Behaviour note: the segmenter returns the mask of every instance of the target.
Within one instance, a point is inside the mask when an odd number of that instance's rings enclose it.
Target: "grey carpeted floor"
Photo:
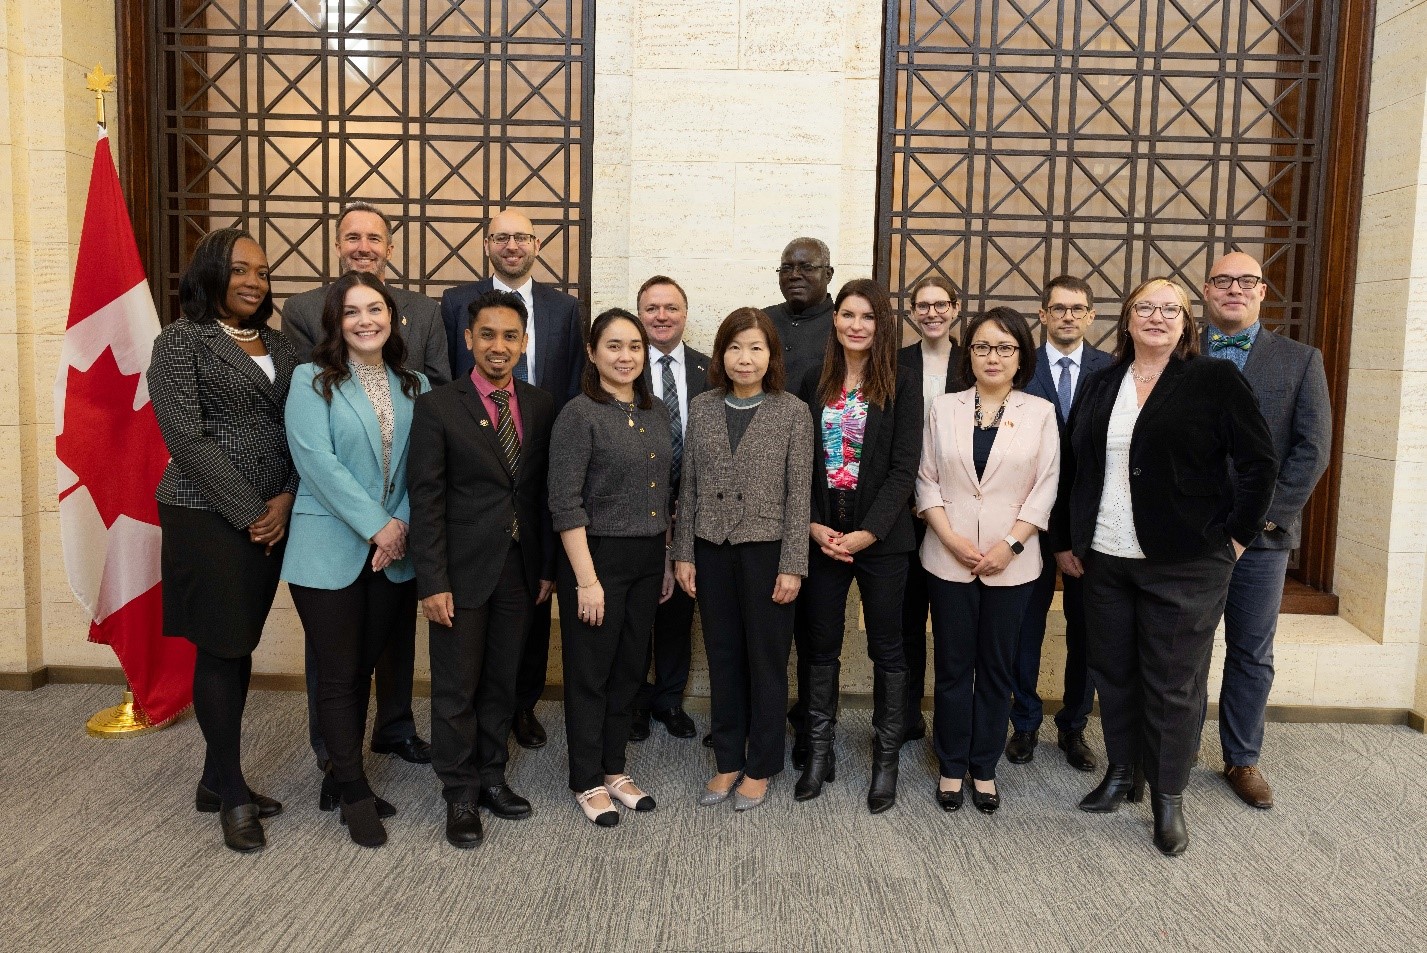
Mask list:
[[[1427,938],[1427,739],[1405,728],[1270,724],[1266,769],[1277,788],[1278,806],[1260,813],[1241,805],[1208,767],[1197,769],[1190,789],[1191,850],[1178,860],[1160,857],[1150,845],[1147,807],[1094,818],[1073,806],[1096,779],[1067,768],[1046,732],[1034,763],[1000,769],[1004,806],[996,817],[941,813],[930,798],[936,769],[923,743],[905,748],[900,803],[880,818],[866,814],[868,712],[844,713],[838,779],[817,802],[794,804],[791,771],[777,778],[771,803],[746,815],[691,805],[711,761],[696,741],[675,741],[656,722],[651,740],[631,747],[631,772],[659,799],[660,809],[604,831],[582,820],[566,792],[559,704],[541,705],[552,742],[543,751],[514,753],[510,780],[535,803],[536,817],[519,823],[487,819],[487,841],[475,851],[456,851],[442,839],[443,806],[430,771],[385,756],[370,759],[373,785],[400,808],[387,846],[374,852],[353,846],[333,815],[316,809],[317,773],[306,748],[303,698],[292,693],[256,693],[250,701],[245,744],[248,780],[287,805],[267,826],[269,847],[259,855],[240,856],[222,848],[216,818],[191,808],[201,737],[191,717],[162,732],[122,741],[93,741],[82,732],[85,718],[116,699],[113,687],[55,686],[0,696],[0,948],[31,951],[401,950],[592,951],[950,951],[969,950],[1423,951]],[[1205,742],[1205,765],[1215,765],[1219,746]]]

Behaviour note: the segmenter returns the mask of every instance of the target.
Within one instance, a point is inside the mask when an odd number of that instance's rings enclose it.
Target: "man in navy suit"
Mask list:
[[[1085,342],[1085,335],[1095,319],[1092,290],[1084,280],[1066,274],[1052,279],[1043,292],[1039,317],[1047,335],[1026,392],[1054,403],[1062,435],[1081,385],[1091,374],[1111,364],[1112,356]],[[1005,749],[1008,761],[1019,764],[1032,761],[1044,710],[1037,689],[1047,617],[1054,595],[1057,570],[1055,561],[1047,558],[1034,588],[1022,624],[1013,674],[1014,696],[1011,718],[1012,734]],[[1062,706],[1055,716],[1059,746],[1071,766],[1086,773],[1095,769],[1095,757],[1084,741],[1084,730],[1093,702],[1094,691],[1088,677],[1082,579],[1065,576],[1062,584],[1067,648]]]
[[[707,374],[709,358],[682,342],[687,319],[687,297],[681,286],[671,278],[659,274],[645,281],[637,295],[637,311],[651,342],[644,372],[654,397],[664,403],[669,413],[674,441],[670,482],[673,498],[678,497],[684,433],[687,425],[689,400],[708,389]],[[695,601],[674,584],[666,567],[665,587],[656,613],[649,653],[654,667],[654,682],[645,681],[637,694],[629,738],[634,742],[648,738],[651,716],[664,724],[671,736],[690,739],[697,733],[693,722],[681,705],[689,673],[691,654],[691,633]]]
[[[541,243],[528,216],[509,208],[492,218],[486,227],[485,250],[493,270],[492,277],[450,289],[442,297],[441,308],[455,381],[469,377],[475,364],[473,354],[464,341],[470,303],[492,289],[520,295],[527,308],[527,346],[514,372],[515,378],[540,388],[554,397],[556,413],[580,391],[580,379],[585,364],[584,323],[578,300],[533,279],[532,273],[538,261]],[[517,682],[513,735],[522,747],[534,749],[545,746],[546,735],[533,710],[544,689],[549,650],[550,602],[537,606],[531,617],[531,627],[526,639]]]
[[[1258,322],[1266,288],[1260,264],[1249,255],[1235,252],[1215,262],[1202,289],[1207,321],[1202,342],[1204,354],[1233,361],[1248,380],[1272,436],[1279,467],[1274,496],[1263,531],[1239,558],[1232,574],[1224,617],[1226,653],[1220,697],[1219,724],[1225,778],[1242,801],[1261,810],[1273,806],[1272,790],[1258,768],[1263,738],[1265,712],[1273,678],[1273,645],[1290,551],[1299,545],[1301,512],[1328,463],[1331,443],[1331,406],[1322,356],[1316,348],[1270,332]]]

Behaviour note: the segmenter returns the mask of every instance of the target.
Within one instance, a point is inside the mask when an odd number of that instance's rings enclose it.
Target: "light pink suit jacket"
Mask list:
[[[977,478],[973,458],[974,392],[970,390],[936,396],[928,413],[915,497],[918,514],[942,506],[955,533],[972,541],[984,553],[1010,532],[1017,520],[1024,520],[1044,532],[1057,494],[1060,463],[1060,442],[1054,406],[1046,400],[1020,391],[1012,391],[981,480]],[[976,577],[954,557],[934,532],[928,531],[919,553],[923,567],[938,578],[955,582],[969,582],[977,578],[988,586],[1011,586],[1034,581],[1043,569],[1039,532],[1031,538],[1000,574]]]

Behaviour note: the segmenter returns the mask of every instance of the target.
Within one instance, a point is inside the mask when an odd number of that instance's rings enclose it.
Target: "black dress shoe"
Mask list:
[[[628,737],[629,742],[640,742],[647,739],[650,735],[650,712],[646,709],[634,709],[632,717]]]
[[[696,737],[696,727],[689,715],[680,707],[652,711],[653,718],[663,723],[671,736],[683,739]]]
[[[324,812],[330,812],[337,809],[340,803],[340,797],[341,791],[340,784],[333,779],[330,774],[326,774],[321,785],[319,801],[319,809]],[[396,807],[381,797],[376,795],[375,801],[377,813],[380,818],[385,819],[395,816],[398,812]]]
[[[448,802],[447,808],[446,837],[449,843],[458,848],[471,848],[479,846],[483,839],[483,830],[477,802]]]
[[[251,802],[220,812],[220,821],[224,843],[229,849],[243,853],[249,853],[262,849],[266,844],[264,831],[259,820],[259,809],[255,803]]]
[[[1023,764],[1031,762],[1034,756],[1034,751],[1038,743],[1038,733],[1015,730],[1012,734],[1005,748],[1005,753],[1008,761],[1015,764]]]
[[[702,746],[712,749],[714,746],[713,737],[711,732],[704,734],[702,741]]]
[[[523,748],[530,750],[536,750],[545,746],[547,742],[546,732],[536,716],[532,708],[516,712],[513,720],[512,731],[517,743]]]
[[[221,799],[219,795],[199,782],[196,789],[195,798],[195,809],[201,813],[218,813],[221,809]],[[257,805],[259,818],[267,818],[280,814],[283,809],[282,804],[277,800],[255,792],[249,787],[248,792],[253,803]]]
[[[993,814],[998,810],[1000,803],[999,793],[984,793],[976,789],[973,784],[971,795],[973,804],[981,813],[989,815]]]
[[[418,736],[414,736],[395,743],[380,743],[373,741],[371,749],[374,753],[383,754],[396,754],[406,762],[416,764],[431,764],[431,748],[430,744]]]
[[[1154,844],[1165,856],[1177,856],[1184,853],[1188,844],[1188,833],[1183,811],[1183,794],[1169,794],[1151,791],[1151,803],[1154,826]]]
[[[964,803],[965,783],[962,788],[952,791],[943,791],[939,787],[936,791],[936,801],[943,811],[953,813],[960,810]]]
[[[529,816],[532,811],[530,802],[517,794],[506,784],[501,784],[482,788],[478,795],[478,805],[486,808],[497,817],[513,820],[522,819]]]
[[[1096,767],[1095,757],[1085,742],[1083,731],[1079,730],[1058,732],[1058,746],[1065,754],[1067,763],[1077,770],[1088,773],[1094,771]]]
[[[351,840],[360,846],[375,848],[384,845],[387,840],[387,835],[378,813],[375,796],[355,802],[341,802],[340,807],[341,823],[346,826]]]

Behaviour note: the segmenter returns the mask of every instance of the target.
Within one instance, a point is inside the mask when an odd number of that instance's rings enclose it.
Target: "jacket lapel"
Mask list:
[[[273,359],[275,371],[275,382],[270,380],[253,358],[249,355],[214,322],[197,324],[198,328],[205,342],[218,357],[236,369],[239,373],[256,386],[261,393],[275,403],[281,403],[279,395],[286,392],[285,383],[282,390],[278,389],[279,382],[290,381],[292,366],[290,361],[282,359],[272,345],[271,338],[260,330],[260,337]]]
[[[1010,449],[1011,444],[1016,440],[1019,432],[1022,428],[1017,426],[1018,412],[1028,397],[1022,392],[1013,391],[1010,396],[1007,411],[1003,416],[980,481],[983,485],[988,482]]]
[[[362,384],[353,373],[337,385],[337,393],[346,401],[361,422],[379,471],[383,460],[380,426],[374,410]],[[394,438],[392,454],[396,459],[396,447]],[[393,400],[393,407],[398,402]]]
[[[1265,327],[1261,325],[1258,333],[1248,353],[1243,372],[1246,377],[1253,379],[1251,375],[1259,372],[1263,366],[1270,366],[1272,362],[1272,351],[1276,344],[1275,335]]]
[[[953,423],[954,436],[958,456],[972,485],[979,485],[973,458],[973,446],[974,410],[973,390],[968,390],[959,394],[954,406]]]
[[[1144,420],[1151,417],[1166,407],[1175,391],[1182,381],[1185,370],[1185,360],[1172,355],[1161,376],[1142,407],[1136,425],[1137,431]]]
[[[393,419],[392,460],[399,460],[406,449],[409,439],[414,402],[401,396],[401,380],[392,369],[387,367],[387,376],[390,390],[392,395]]]
[[[481,397],[468,375],[464,376],[455,383],[461,394],[463,404],[476,422],[477,430],[483,434],[479,439],[490,449],[508,476],[513,476],[496,434],[496,423],[490,420]]]

